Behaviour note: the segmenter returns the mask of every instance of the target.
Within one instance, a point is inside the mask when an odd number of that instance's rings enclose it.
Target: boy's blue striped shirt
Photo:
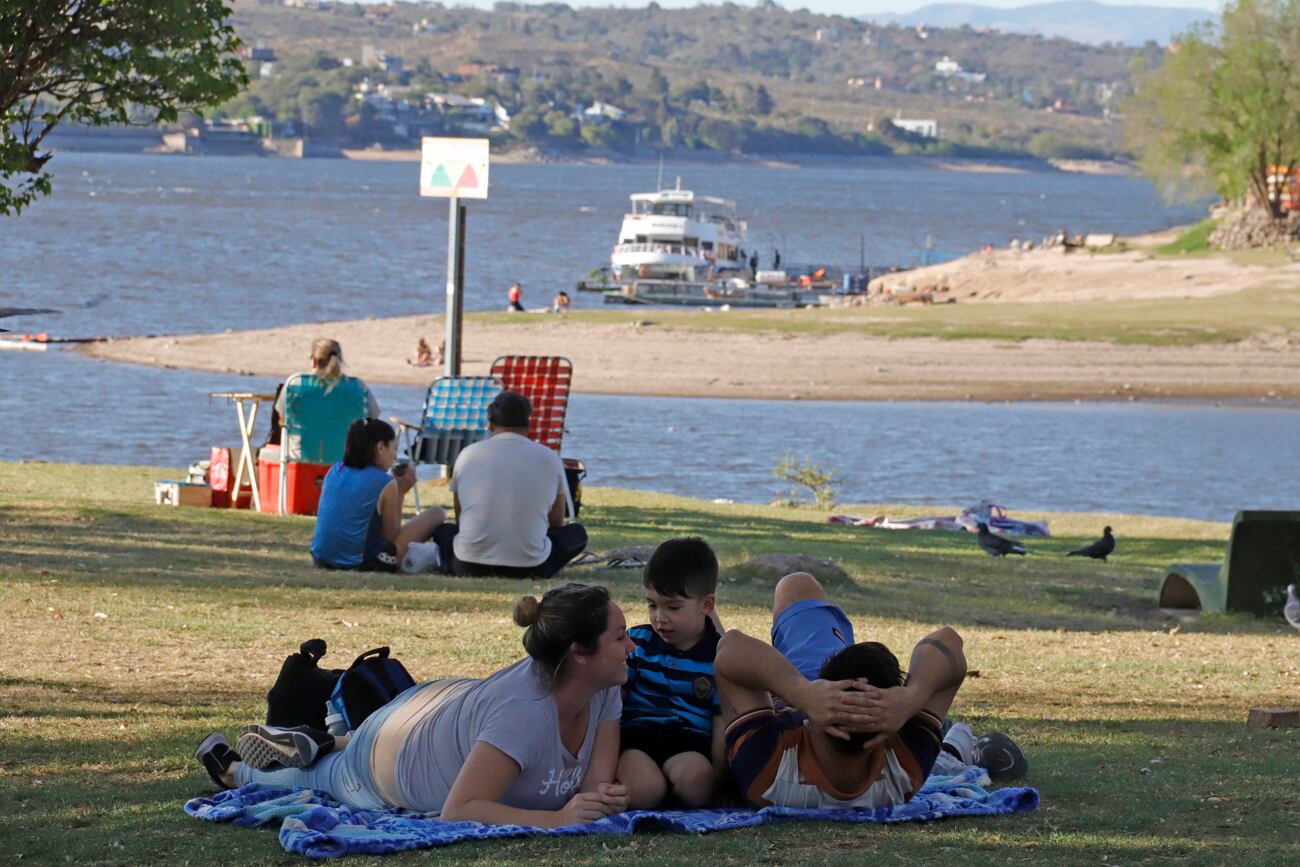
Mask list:
[[[713,718],[720,710],[713,670],[720,635],[709,618],[701,638],[692,648],[681,650],[667,643],[647,624],[627,630],[636,647],[628,656],[629,679],[624,689],[622,728],[641,728],[662,726],[683,727],[707,736],[711,735]]]

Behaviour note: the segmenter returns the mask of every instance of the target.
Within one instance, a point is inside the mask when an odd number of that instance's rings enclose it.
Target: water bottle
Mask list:
[[[348,732],[347,724],[341,711],[333,707],[328,701],[325,706],[327,711],[325,721],[328,733],[336,737],[346,735]]]

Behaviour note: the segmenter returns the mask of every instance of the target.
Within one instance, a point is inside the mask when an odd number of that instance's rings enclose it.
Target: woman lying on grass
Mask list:
[[[591,822],[627,809],[626,787],[613,783],[618,757],[621,686],[627,679],[628,640],[624,615],[603,587],[568,584],[548,591],[540,603],[532,596],[522,598],[513,612],[529,657],[485,679],[443,679],[414,686],[368,717],[348,740],[306,730],[280,730],[248,725],[238,741],[247,763],[218,732],[206,737],[196,755],[215,782],[228,788],[251,783],[321,790],[339,802],[366,809],[393,807],[440,814],[442,819],[549,827]],[[251,767],[275,761],[284,768],[266,771]]]

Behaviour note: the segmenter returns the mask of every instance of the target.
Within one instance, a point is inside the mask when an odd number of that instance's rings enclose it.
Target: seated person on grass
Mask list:
[[[710,801],[715,782],[714,722],[720,711],[713,679],[713,663],[719,638],[713,606],[719,570],[716,556],[705,540],[699,538],[679,538],[660,543],[647,563],[643,579],[650,623],[627,631],[635,646],[628,658],[629,677],[624,689],[620,756],[617,779],[626,785],[631,809],[653,809],[670,794],[685,807],[701,807]],[[721,744],[719,739],[716,765],[721,765]]]
[[[244,726],[236,752],[219,732],[205,738],[194,755],[219,787],[229,788],[250,783],[320,790],[333,799],[360,809],[396,808],[437,814],[444,820],[549,827],[592,822],[627,809],[626,789],[613,782],[617,765],[621,686],[627,679],[628,640],[624,615],[603,587],[568,584],[548,590],[540,602],[530,596],[522,598],[514,610],[514,622],[526,628],[522,638],[528,657],[484,679],[442,679],[413,686],[367,717],[352,734],[338,738],[306,727]]]
[[[562,462],[554,450],[527,438],[532,406],[524,395],[504,390],[488,406],[489,438],[466,447],[458,456],[449,487],[453,495],[456,521],[442,524],[433,536],[439,547],[443,571],[459,576],[498,576],[516,578],[549,578],[585,549],[588,534],[580,523],[565,523],[568,501],[568,486]]]
[[[443,508],[432,507],[403,522],[403,505],[405,496],[415,484],[415,475],[408,464],[395,476],[390,473],[396,462],[397,448],[395,431],[387,422],[372,418],[353,421],[346,434],[343,459],[330,468],[324,479],[311,548],[312,559],[316,566],[328,569],[395,572],[405,566],[408,549],[414,544],[427,542],[446,517]]]
[[[940,628],[920,641],[913,651],[906,680],[902,677],[897,659],[884,645],[874,642],[854,644],[852,627],[842,609],[830,603],[816,578],[803,572],[784,576],[775,590],[772,646],[734,630],[725,633],[718,649],[714,672],[723,707],[727,760],[741,796],[754,807],[773,805],[798,808],[846,808],[896,805],[909,801],[924,782],[942,748],[966,763],[983,765],[995,778],[1010,779],[1023,775],[1027,767],[1022,753],[1010,738],[992,733],[976,741],[966,724],[953,725],[945,737],[943,721],[967,671],[961,638],[952,628]],[[841,706],[848,701],[856,708],[846,713]]]

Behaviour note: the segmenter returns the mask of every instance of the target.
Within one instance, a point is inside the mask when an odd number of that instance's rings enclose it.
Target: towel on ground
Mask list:
[[[599,834],[627,834],[639,829],[699,833],[738,829],[791,820],[892,823],[962,816],[983,816],[1033,811],[1040,799],[1033,788],[1005,788],[988,792],[989,779],[982,769],[970,768],[952,776],[932,774],[911,802],[903,805],[861,810],[803,809],[781,808],[660,811],[630,811],[592,823],[553,829],[445,821],[428,814],[394,810],[361,810],[334,802],[319,792],[251,784],[187,802],[185,812],[199,819],[257,826],[281,821],[279,839],[286,851],[316,858],[337,857],[352,854],[380,854],[443,846],[462,841],[540,836],[577,836]]]

